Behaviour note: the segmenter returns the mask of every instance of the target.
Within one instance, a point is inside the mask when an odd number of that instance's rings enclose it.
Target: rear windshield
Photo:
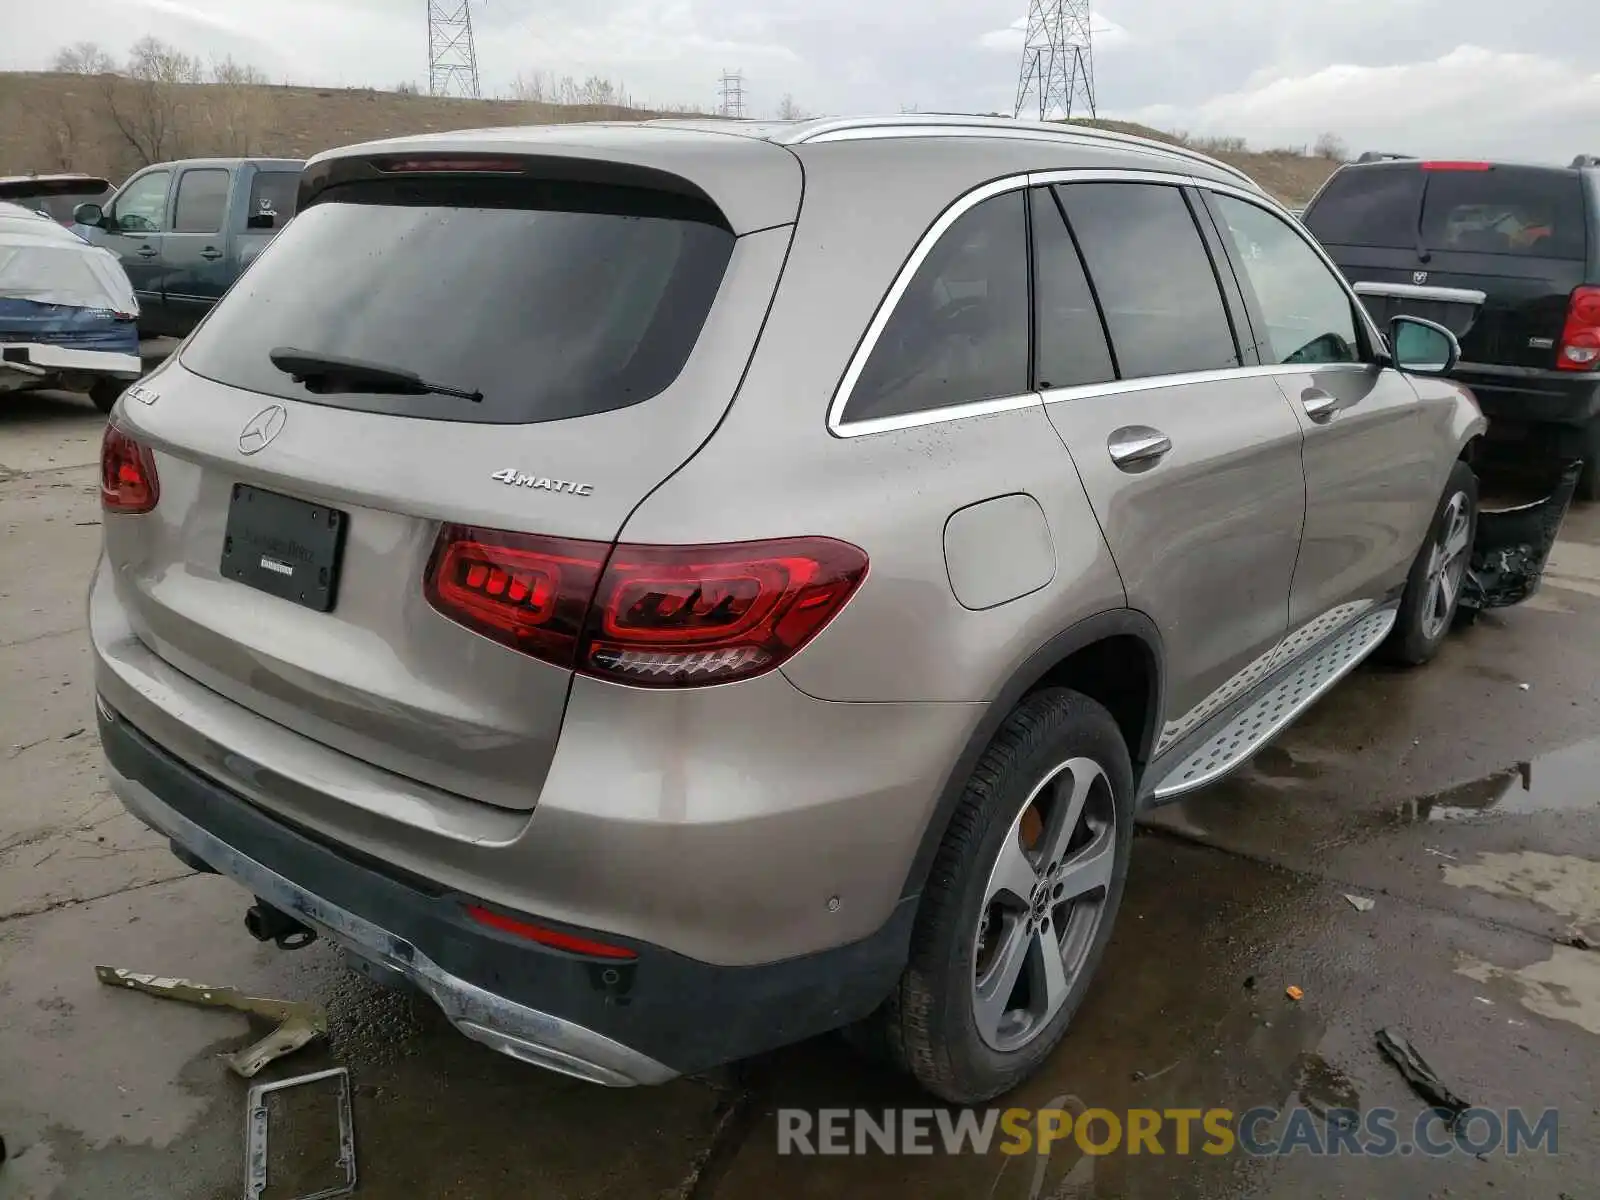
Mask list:
[[[1398,164],[1394,166],[1361,167],[1343,170],[1335,174],[1301,219],[1308,229],[1325,245],[1349,245],[1416,249],[1419,211],[1425,176],[1416,164]]]
[[[181,357],[186,368],[215,381],[273,396],[396,415],[493,423],[529,423],[594,414],[639,403],[665,390],[678,375],[698,338],[731,256],[734,239],[707,204],[643,189],[518,181],[367,182],[334,189],[276,236],[196,333]],[[274,365],[269,356],[278,347],[412,372],[426,382],[482,396],[478,402],[449,396],[313,391]]]
[[[1583,260],[1587,247],[1585,212],[1580,178],[1576,172],[1496,166],[1488,171],[1431,171],[1422,212],[1422,234],[1427,247],[1436,250]]]

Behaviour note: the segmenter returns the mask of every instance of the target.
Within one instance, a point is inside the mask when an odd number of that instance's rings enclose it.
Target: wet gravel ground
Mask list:
[[[1433,666],[1416,673],[1363,666],[1237,777],[1156,813],[1140,832],[1124,912],[1095,988],[1049,1068],[1005,1105],[1128,1108],[1393,1107],[1405,1128],[1425,1104],[1374,1046],[1377,1028],[1401,1027],[1455,1092],[1488,1109],[1559,1110],[1559,1153],[1265,1157],[1192,1153],[1086,1155],[1068,1138],[1049,1155],[780,1155],[778,1109],[927,1107],[923,1097],[830,1037],[662,1089],[612,1091],[560,1079],[493,1054],[455,1034],[425,1002],[370,986],[321,944],[291,955],[256,945],[240,927],[246,897],[226,881],[191,875],[107,795],[100,778],[83,622],[83,594],[99,537],[94,473],[101,419],[77,398],[13,397],[0,402],[0,1125],[9,1157],[0,1167],[0,1197],[198,1199],[242,1194],[245,1087],[218,1059],[266,1032],[243,1017],[112,991],[93,979],[99,962],[324,1003],[331,1037],[267,1069],[268,1081],[335,1064],[351,1069],[361,1197],[691,1197],[730,1200],[852,1196],[1037,1198],[1586,1197],[1600,1195],[1600,950],[1600,871],[1600,506],[1574,510],[1539,596],[1456,634]],[[272,1111],[273,1197],[325,1185],[334,1152],[332,1108],[309,1093]]]

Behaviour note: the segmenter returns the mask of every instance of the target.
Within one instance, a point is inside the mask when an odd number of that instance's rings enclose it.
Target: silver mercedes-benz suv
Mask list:
[[[1477,517],[1469,450],[1485,425],[1469,394],[1439,377],[1457,354],[1448,330],[1407,318],[1381,332],[1308,234],[1243,174],[1186,150],[1088,129],[981,118],[894,117],[771,125],[681,121],[491,130],[395,140],[327,152],[306,165],[296,217],[166,365],[124,396],[107,427],[103,459],[104,549],[90,599],[101,733],[116,794],[193,866],[231,876],[256,898],[246,921],[255,936],[293,947],[321,934],[371,976],[422,988],[466,1035],[529,1062],[608,1084],[659,1082],[847,1025],[876,1041],[937,1096],[970,1103],[1015,1086],[1052,1051],[1088,988],[1121,898],[1136,813],[1235,768],[1373,649],[1424,662],[1451,625]]]

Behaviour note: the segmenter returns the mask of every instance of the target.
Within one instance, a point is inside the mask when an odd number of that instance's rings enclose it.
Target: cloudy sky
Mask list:
[[[1509,155],[1566,162],[1578,151],[1600,153],[1600,78],[1587,0],[1156,0],[1096,0],[1096,56],[1099,113],[1193,133],[1244,136],[1257,146],[1310,143],[1321,131],[1337,132],[1352,146],[1444,155]],[[650,103],[713,106],[722,69],[742,70],[751,115],[770,115],[786,92],[807,112],[1011,110],[1028,0],[472,0],[484,93],[506,92],[519,72],[607,76]],[[120,54],[118,41],[148,30],[202,57],[227,53],[258,65],[279,81],[386,86],[426,78],[425,0],[74,0],[67,6],[0,0],[0,69],[40,69],[62,41],[93,35]]]

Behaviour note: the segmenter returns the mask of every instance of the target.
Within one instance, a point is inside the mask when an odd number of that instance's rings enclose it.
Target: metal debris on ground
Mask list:
[[[1291,985],[1286,988],[1285,994],[1292,1001],[1300,1001],[1304,995],[1304,991],[1299,986]]]
[[[267,1096],[274,1092],[333,1079],[338,1079],[339,1089],[336,1102],[339,1128],[339,1155],[335,1165],[343,1169],[345,1178],[341,1184],[297,1197],[293,1200],[325,1200],[353,1193],[357,1180],[351,1093],[348,1070],[341,1067],[289,1078],[272,1083],[255,1085],[249,1089],[246,1117],[246,1200],[259,1200],[268,1185],[268,1121]]]
[[[1345,894],[1344,897],[1358,912],[1365,912],[1369,911],[1375,907],[1375,900],[1350,894]]]
[[[96,966],[95,973],[101,984],[135,990],[159,997],[202,1006],[227,1009],[261,1017],[276,1023],[275,1028],[262,1039],[231,1055],[224,1056],[227,1065],[242,1078],[252,1078],[268,1064],[327,1034],[327,1013],[314,1004],[251,996],[230,987],[211,987],[180,978],[155,976],[107,966]]]
[[[1391,1028],[1378,1030],[1376,1037],[1378,1048],[1394,1063],[1417,1094],[1434,1106],[1450,1112],[1452,1120],[1472,1105],[1450,1090],[1434,1070],[1401,1033]]]
[[[1463,621],[1471,622],[1481,610],[1518,604],[1537,592],[1546,566],[1573,497],[1583,466],[1582,460],[1566,462],[1545,499],[1511,509],[1479,511],[1469,564],[1457,608]]]

